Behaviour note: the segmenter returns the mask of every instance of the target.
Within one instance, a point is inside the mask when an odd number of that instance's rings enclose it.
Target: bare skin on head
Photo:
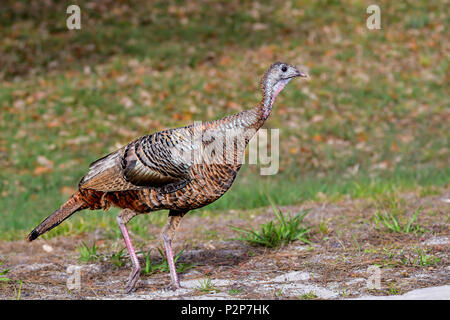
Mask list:
[[[295,67],[285,63],[277,62],[271,65],[261,80],[262,100],[256,107],[218,120],[158,132],[139,138],[116,151],[92,163],[87,174],[81,179],[78,191],[65,203],[31,232],[28,237],[29,242],[58,225],[74,213],[84,209],[108,209],[111,205],[124,209],[117,215],[117,221],[133,265],[125,290],[130,293],[137,284],[141,269],[126,226],[129,221],[137,215],[164,209],[169,210],[168,221],[161,234],[170,271],[172,289],[180,288],[180,282],[175,268],[172,242],[182,218],[188,211],[205,206],[217,200],[230,188],[241,166],[246,146],[251,138],[263,124],[270,114],[272,107],[277,96],[293,78],[307,76]],[[201,137],[208,136],[208,140],[202,140],[201,144],[214,147],[207,150],[222,150],[231,161],[213,161],[214,153],[207,153],[204,148],[196,149],[193,142],[198,132]],[[199,158],[189,156],[192,152],[202,153]],[[200,162],[195,159],[209,160]]]

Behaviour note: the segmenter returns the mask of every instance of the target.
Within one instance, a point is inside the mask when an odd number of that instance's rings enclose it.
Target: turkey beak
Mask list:
[[[300,77],[307,78],[308,76],[308,75],[300,71],[296,68],[292,66],[291,67],[291,68],[288,76],[283,79],[291,79],[296,77]]]
[[[304,78],[308,77],[307,74],[306,74],[302,72],[297,69],[296,70],[295,68],[296,72],[295,76],[299,77],[303,77]]]

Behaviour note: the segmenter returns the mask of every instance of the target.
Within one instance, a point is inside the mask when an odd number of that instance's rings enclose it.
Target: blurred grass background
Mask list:
[[[260,176],[258,166],[244,166],[231,190],[221,199],[199,212],[219,212],[230,209],[248,209],[266,206],[268,194],[279,204],[298,204],[307,199],[350,197],[374,197],[382,193],[412,190],[425,194],[434,193],[449,186],[449,30],[448,1],[377,1],[381,9],[382,30],[368,30],[366,9],[373,1],[198,1],[47,1],[3,1],[0,5],[0,238],[10,239],[20,237],[58,207],[72,193],[91,162],[139,136],[166,128],[186,125],[195,120],[212,120],[255,106],[261,98],[257,82],[269,65],[278,60],[296,65],[310,74],[310,81],[292,81],[279,97],[265,128],[280,128],[280,172],[273,176]],[[84,211],[51,234],[80,231],[113,224],[113,214]],[[81,30],[66,30],[66,7],[77,3],[81,9]],[[145,217],[149,222],[158,223],[165,220],[165,214],[155,213]]]

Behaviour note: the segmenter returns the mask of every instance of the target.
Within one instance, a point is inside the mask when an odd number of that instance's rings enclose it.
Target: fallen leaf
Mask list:
[[[38,166],[37,168],[36,166],[33,172],[34,175],[40,175],[51,172],[54,170],[51,168],[46,167],[42,166]]]
[[[314,134],[313,140],[316,142],[322,142],[323,140],[322,136],[318,134],[316,134],[315,136]]]
[[[60,189],[60,192],[64,195],[70,196],[75,193],[75,189],[70,187],[65,186]]]

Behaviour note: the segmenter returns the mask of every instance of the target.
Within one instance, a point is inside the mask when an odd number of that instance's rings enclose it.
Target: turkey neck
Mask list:
[[[249,110],[256,114],[256,120],[253,127],[257,130],[262,126],[269,116],[276,98],[278,95],[284,88],[291,79],[287,79],[277,80],[273,78],[267,73],[261,80],[261,85],[262,99],[260,103],[254,108]]]

